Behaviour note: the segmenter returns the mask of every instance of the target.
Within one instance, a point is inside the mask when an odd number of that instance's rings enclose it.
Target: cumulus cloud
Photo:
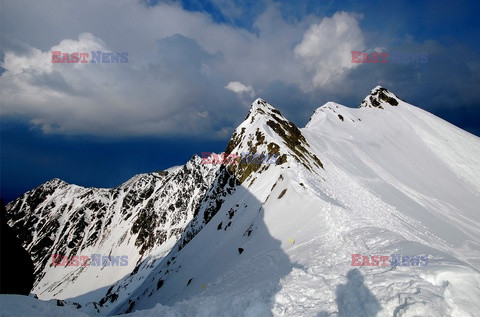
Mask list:
[[[278,2],[261,5],[262,14],[255,14],[248,29],[226,23],[217,23],[205,12],[191,12],[171,2],[148,6],[137,0],[84,0],[80,6],[73,2],[52,0],[34,1],[17,0],[2,3],[2,46],[3,60],[1,64],[0,85],[1,116],[19,118],[48,133],[123,136],[205,135],[222,138],[229,134],[245,115],[242,104],[249,104],[255,95],[290,108],[286,112],[296,116],[308,112],[315,106],[329,100],[343,101],[347,96],[354,106],[377,84],[384,84],[393,89],[393,83],[399,82],[420,94],[425,81],[436,82],[439,90],[450,96],[470,96],[468,85],[453,85],[456,95],[444,87],[435,70],[441,68],[464,69],[461,82],[477,83],[478,66],[471,63],[473,56],[457,67],[458,61],[429,62],[428,69],[407,68],[401,65],[364,65],[351,63],[351,51],[374,47],[374,51],[390,49],[387,42],[371,43],[365,39],[377,38],[365,33],[359,26],[360,15],[340,11],[329,17],[306,15],[292,19],[285,17]],[[51,50],[76,52],[100,50],[104,52],[128,52],[128,64],[51,64]],[[243,19],[248,12],[243,5],[230,1],[218,6],[233,20]]]
[[[245,85],[240,82],[236,81],[231,81],[233,82],[229,82],[225,87],[227,89],[240,95],[247,94],[251,97],[255,97],[255,93],[252,87],[253,86],[248,85],[248,86]]]
[[[284,21],[277,7],[272,6],[256,19],[255,33],[236,27],[216,23],[205,13],[189,12],[174,4],[162,3],[149,8],[134,0],[100,2],[87,0],[80,7],[71,3],[48,0],[41,4],[33,1],[24,12],[24,1],[5,3],[5,34],[3,40],[5,55],[2,66],[5,70],[0,76],[2,108],[2,116],[13,116],[27,120],[47,133],[102,135],[169,135],[174,134],[224,136],[226,131],[232,131],[244,115],[241,105],[254,96],[253,88],[277,80],[299,82],[301,76],[292,48],[308,26],[306,21],[290,24]],[[57,50],[68,53],[97,50],[112,52],[128,52],[128,64],[51,64],[51,50]],[[250,85],[234,84],[228,86],[244,96],[239,99],[224,87],[231,77]],[[24,28],[27,19],[38,28]],[[114,20],[115,28],[104,28]],[[52,24],[52,16],[58,17],[59,21]],[[109,12],[108,18],[101,12]],[[51,8],[46,14],[45,7]]]
[[[331,18],[327,17],[322,20],[319,24],[314,24],[305,33],[302,40],[295,48],[295,54],[302,62],[304,68],[313,75],[311,83],[314,87],[323,87],[327,85],[341,80],[346,73],[353,68],[359,66],[359,64],[351,63],[351,51],[356,50],[362,50],[366,47],[363,33],[358,24],[358,16],[344,12],[337,12]]]
[[[220,111],[216,117],[208,116],[214,104],[215,82],[203,71],[204,65],[212,62],[211,56],[200,48],[194,40],[178,35],[173,36],[157,41],[155,54],[144,62],[113,63],[105,64],[91,63],[91,55],[88,63],[56,64],[51,63],[52,56],[51,51],[92,53],[90,51],[114,52],[103,40],[89,33],[83,33],[76,39],[66,39],[44,52],[34,48],[26,53],[7,52],[2,66],[7,70],[0,77],[2,88],[0,95],[2,102],[2,115],[24,117],[28,119],[32,125],[40,128],[46,133],[102,135],[139,135],[198,134],[206,131],[213,136],[217,133],[223,134],[223,125],[221,121],[229,117]],[[220,99],[229,100],[228,94],[224,94]],[[205,96],[205,90],[212,93]]]

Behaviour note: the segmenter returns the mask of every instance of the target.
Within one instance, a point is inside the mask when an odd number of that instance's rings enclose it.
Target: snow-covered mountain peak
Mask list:
[[[281,116],[281,115],[277,109],[268,103],[264,100],[260,98],[258,98],[251,104],[249,112],[248,117],[255,114],[260,113],[258,114],[269,115],[276,114]]]
[[[45,185],[48,184],[54,186],[59,186],[68,185],[68,183],[58,178],[54,178],[50,180],[45,183]]]
[[[373,107],[383,109],[387,107],[393,106],[397,106],[403,101],[401,99],[391,92],[381,86],[376,86],[371,92],[360,104],[359,108],[366,107],[370,108]]]
[[[375,107],[376,100],[384,110],[353,109],[330,101],[316,110],[306,128],[299,129],[264,100],[256,99],[246,119],[235,131],[227,147],[227,153],[279,154],[277,167],[272,163],[206,164],[196,155],[186,163],[166,170],[138,175],[112,189],[85,188],[54,179],[34,189],[7,205],[6,218],[34,262],[36,280],[33,291],[42,300],[54,299],[53,308],[70,306],[90,315],[134,314],[128,316],[222,316],[227,315],[328,316],[477,316],[480,293],[480,215],[477,210],[480,203],[480,139],[423,110],[403,101],[382,87],[375,87],[365,101],[365,107]],[[42,306],[32,296],[21,302],[10,295],[2,295],[8,304],[7,315],[17,315],[29,308],[27,315],[37,315]],[[102,255],[102,265],[52,265],[55,253],[73,261],[75,255],[85,256]],[[127,265],[114,265],[114,260],[126,256]],[[399,106],[391,107],[389,98],[397,100]]]
[[[323,124],[327,117],[331,117],[335,120],[339,120],[344,121],[346,114],[345,106],[334,102],[329,101],[320,107],[315,110],[310,118],[310,119],[305,128],[317,127]]]
[[[38,189],[46,190],[50,188],[55,188],[64,187],[69,185],[68,183],[58,178],[53,178],[42,184],[36,188],[31,191]]]
[[[255,132],[256,129],[267,125],[270,120],[286,122],[290,122],[280,113],[280,111],[261,98],[257,98],[251,105],[248,113],[246,117],[242,123],[238,126],[236,130],[244,130],[247,132]]]
[[[238,154],[245,153],[256,154],[271,157],[276,157],[276,165],[281,165],[289,161],[295,161],[300,163],[310,170],[313,168],[322,168],[323,166],[319,159],[309,150],[310,146],[296,125],[284,117],[276,108],[259,98],[254,101],[246,118],[235,130],[226,148],[225,153],[229,154],[234,153]],[[268,164],[240,164],[237,166],[230,166],[229,169],[233,172],[242,183],[253,171],[268,169]]]

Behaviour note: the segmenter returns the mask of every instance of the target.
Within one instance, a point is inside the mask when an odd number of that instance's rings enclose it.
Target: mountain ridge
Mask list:
[[[479,215],[475,208],[480,204],[480,172],[476,171],[480,149],[479,139],[402,100],[384,88],[377,85],[357,109],[330,102],[316,109],[305,128],[299,128],[263,99],[255,100],[246,118],[236,129],[225,150],[225,154],[253,152],[279,155],[278,164],[201,164],[201,157],[195,156],[184,165],[170,171],[136,175],[115,189],[83,189],[55,180],[49,181],[44,191],[33,190],[7,206],[10,223],[21,233],[23,227],[32,228],[33,235],[23,234],[24,245],[29,251],[36,250],[34,261],[44,274],[36,286],[43,298],[53,298],[63,290],[64,297],[84,304],[82,310],[91,314],[115,314],[153,308],[159,302],[158,311],[169,313],[189,311],[197,306],[214,314],[221,314],[234,299],[227,294],[241,294],[238,300],[249,309],[263,313],[303,315],[317,314],[320,307],[329,314],[344,308],[341,292],[336,294],[334,286],[349,278],[364,279],[379,303],[376,308],[354,307],[366,315],[381,311],[387,316],[395,312],[433,314],[472,314],[476,309],[474,298],[480,298],[480,289],[467,281],[480,281]],[[127,252],[133,264],[123,271],[102,270],[110,279],[103,278],[103,288],[89,289],[77,281],[56,275],[59,270],[42,266],[49,253],[88,250],[101,252]],[[428,254],[430,265],[421,271],[386,268],[352,271],[350,254]],[[54,226],[46,218],[51,212],[64,214],[71,218]],[[68,271],[70,275],[87,280],[96,274],[90,267],[82,273]],[[46,247],[42,239],[52,234],[56,236],[53,247]],[[116,230],[108,231],[104,224],[110,219]],[[123,241],[118,248],[101,247],[108,244]],[[405,294],[402,301],[387,294]],[[243,285],[241,276],[253,276]],[[455,279],[455,274],[465,276],[466,280]],[[94,232],[100,235],[87,243]],[[324,298],[316,296],[316,291],[325,294]],[[92,214],[102,219],[96,231],[98,220]],[[416,293],[406,285],[415,285]],[[296,305],[297,300],[309,306]]]

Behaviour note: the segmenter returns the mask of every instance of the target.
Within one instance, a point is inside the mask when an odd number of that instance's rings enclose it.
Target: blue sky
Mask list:
[[[83,186],[114,187],[137,173],[154,171],[185,163],[193,154],[205,151],[223,151],[234,129],[245,117],[250,103],[257,97],[264,98],[300,127],[304,126],[315,109],[330,100],[354,107],[379,83],[409,102],[431,112],[472,133],[480,136],[480,29],[477,17],[480,8],[476,1],[441,2],[437,1],[251,1],[153,1],[141,0],[69,1],[1,0],[1,30],[0,126],[1,136],[0,196],[7,201],[54,177]],[[54,49],[64,52],[128,52],[128,64],[51,64],[51,53]],[[428,53],[428,63],[398,64],[351,64],[351,50],[417,53]]]

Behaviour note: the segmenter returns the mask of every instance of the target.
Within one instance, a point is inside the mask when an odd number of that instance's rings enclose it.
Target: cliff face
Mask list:
[[[33,262],[28,253],[22,246],[21,241],[16,237],[15,233],[8,225],[6,219],[6,210],[3,200],[0,199],[0,221],[1,225],[0,232],[0,253],[1,251],[0,260],[0,294],[15,294],[28,295],[33,287],[34,279],[34,269]]]
[[[203,197],[220,173],[217,166],[200,164],[201,160],[197,155],[183,166],[159,172],[138,175],[116,188],[111,189],[95,188],[85,188],[67,183],[58,179],[53,179],[28,192],[7,206],[6,219],[18,236],[23,246],[30,254],[34,262],[35,276],[34,292],[41,298],[67,298],[110,284],[134,270],[136,266],[147,258],[151,260],[165,255],[185,233],[185,229],[199,211]],[[129,263],[101,275],[90,265],[93,254],[109,257],[125,256]],[[53,255],[70,258],[83,256],[90,259],[87,266],[52,266]],[[86,282],[95,277],[96,284]]]

